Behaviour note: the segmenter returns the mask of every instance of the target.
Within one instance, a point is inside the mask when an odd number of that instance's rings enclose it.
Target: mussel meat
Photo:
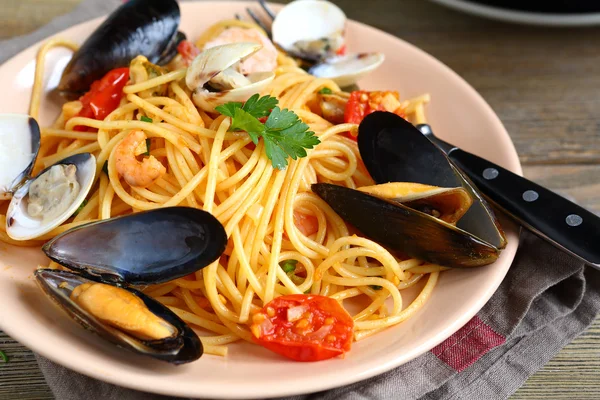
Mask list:
[[[133,58],[139,55],[143,55],[152,63],[165,64],[176,55],[178,43],[186,37],[177,31],[180,20],[180,11],[176,0],[132,0],[125,3],[112,13],[94,32],[83,44],[70,61],[63,72],[58,88],[67,98],[75,98],[88,91],[92,83],[101,78],[109,71],[115,68],[128,66]]]
[[[162,283],[185,276],[209,265],[219,257],[225,249],[227,238],[224,228],[213,215],[198,209],[183,207],[172,207],[138,213],[83,225],[61,234],[44,245],[43,250],[47,256],[72,271],[40,269],[34,274],[39,285],[48,296],[74,319],[88,329],[118,346],[161,360],[176,364],[194,361],[202,355],[203,350],[201,342],[195,332],[175,314],[162,304],[130,286]]]
[[[467,211],[472,204],[473,200],[464,188],[445,188],[437,187],[415,183],[399,182],[391,182],[389,183],[357,188],[360,191],[381,198],[391,200],[395,202],[403,204],[410,208],[424,212],[451,224],[455,224]]]
[[[506,237],[492,209],[472,183],[448,158],[438,147],[433,144],[416,128],[409,122],[393,113],[383,112],[376,112],[367,116],[359,126],[358,144],[362,159],[369,173],[376,183],[399,182],[413,182],[442,187],[462,187],[473,197],[473,204],[462,218],[458,221],[457,226],[499,249],[506,247]]]
[[[256,43],[239,42],[213,47],[205,50],[196,57],[188,69],[186,77],[186,84],[193,92],[192,96],[195,104],[206,110],[212,110],[217,106],[229,102],[243,102],[249,99],[253,94],[261,92],[275,77],[274,72],[256,72],[245,75],[239,71],[240,62],[260,50],[262,46]]]

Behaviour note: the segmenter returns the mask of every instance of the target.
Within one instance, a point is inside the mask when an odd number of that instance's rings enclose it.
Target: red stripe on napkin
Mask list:
[[[490,326],[486,324],[476,315],[467,324],[446,340],[431,350],[432,353],[445,363],[458,372],[462,371],[474,363],[481,357],[492,349],[504,343],[506,339],[494,331]]]

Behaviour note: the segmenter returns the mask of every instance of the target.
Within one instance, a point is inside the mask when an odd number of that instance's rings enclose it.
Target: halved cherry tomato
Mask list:
[[[352,318],[342,306],[335,300],[326,296],[297,294],[283,296],[276,298],[264,306],[262,310],[254,315],[251,330],[254,340],[265,348],[296,361],[318,361],[328,359],[345,353],[351,349],[354,323]]]
[[[177,48],[178,53],[181,55],[185,63],[189,66],[197,55],[200,54],[200,50],[191,42],[187,40],[182,40],[179,44]]]
[[[129,78],[129,68],[118,68],[110,71],[101,79],[92,83],[90,90],[80,98],[82,105],[82,110],[76,115],[78,116],[102,120],[119,106],[120,101],[123,96],[123,89]],[[84,130],[87,128],[77,126],[74,130]]]
[[[400,107],[399,96],[398,92],[394,91],[374,91],[370,92],[364,91],[352,91],[345,110],[344,119],[346,123],[360,124],[365,116],[376,111],[385,111],[392,112],[404,118],[405,117],[404,110]],[[352,140],[357,137],[349,133],[348,135]]]

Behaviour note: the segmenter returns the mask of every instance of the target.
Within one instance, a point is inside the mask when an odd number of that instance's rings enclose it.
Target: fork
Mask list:
[[[265,31],[270,39],[272,39],[272,35],[271,28],[262,20],[258,16],[250,7],[246,7],[246,11],[250,17],[259,27]],[[261,7],[269,17],[272,23],[276,15],[267,4],[265,0],[258,0],[258,2]],[[243,19],[239,13],[234,16],[239,20]]]

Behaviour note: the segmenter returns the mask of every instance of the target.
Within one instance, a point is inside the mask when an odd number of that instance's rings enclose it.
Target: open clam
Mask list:
[[[196,209],[184,207],[173,207],[149,211],[92,223],[78,227],[61,234],[44,245],[43,250],[48,257],[74,272],[48,269],[38,269],[35,274],[38,284],[47,295],[76,321],[108,341],[137,353],[175,364],[190,362],[199,358],[203,351],[201,342],[195,332],[170,310],[162,304],[130,286],[161,283],[188,275],[212,263],[223,253],[227,242],[225,230],[218,220],[209,213]]]
[[[303,60],[306,64],[311,66],[307,71],[314,76],[331,79],[342,87],[348,87],[355,84],[359,80],[379,67],[383,62],[385,58],[384,54],[377,52],[356,54],[352,53],[346,54],[346,46],[345,33],[347,18],[343,11],[336,5],[326,0],[298,0],[290,3],[281,9],[273,20],[272,29],[273,41],[291,56]]]
[[[284,7],[277,13],[272,25],[272,33],[273,41],[289,54],[295,57],[315,62],[321,61],[340,53],[345,44],[344,32],[347,18],[343,11],[337,6],[329,1],[319,0],[304,0],[302,1],[294,1]]]
[[[88,90],[93,82],[101,78],[111,69],[129,66],[132,59],[139,55],[146,56],[151,63],[166,64],[177,54],[177,46],[186,36],[182,33],[177,31],[180,20],[180,11],[176,0],[132,0],[123,4],[106,19],[82,45],[69,62],[62,75],[58,88],[67,98],[76,98]]]
[[[205,50],[196,57],[189,68],[186,77],[186,84],[193,93],[193,100],[196,105],[207,110],[211,110],[220,105],[229,102],[243,102],[249,99],[253,94],[261,92],[275,77],[274,72],[257,72],[244,75],[239,70],[239,62],[245,59],[260,50],[262,46],[256,43],[239,42],[213,47]]]
[[[5,114],[0,116],[0,157],[2,165],[0,187],[0,199],[11,199],[6,215],[6,232],[13,240],[28,240],[41,236],[55,228],[70,218],[82,203],[92,187],[96,170],[95,157],[90,153],[77,154],[64,159],[40,172],[36,177],[30,177],[40,145],[40,131],[37,122],[27,115]]]
[[[377,112],[367,116],[359,126],[358,144],[361,156],[369,172],[378,185],[355,190],[328,184],[315,184],[312,190],[325,200],[337,213],[367,236],[389,248],[423,260],[449,267],[475,267],[495,262],[506,243],[504,234],[492,211],[474,187],[446,157],[443,153],[408,122],[392,113]],[[403,131],[410,128],[419,134],[408,137],[403,136]]]

